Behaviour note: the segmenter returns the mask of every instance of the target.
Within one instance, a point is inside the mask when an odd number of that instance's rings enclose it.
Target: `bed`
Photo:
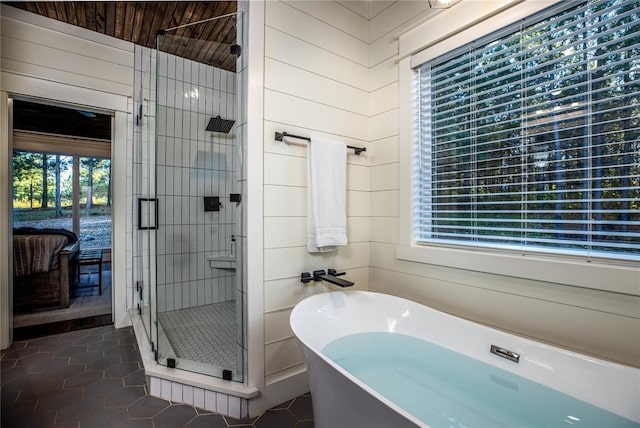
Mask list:
[[[13,230],[13,270],[14,284],[13,288],[14,302],[14,309],[30,309],[45,306],[54,306],[65,308],[69,306],[70,289],[72,274],[71,262],[73,255],[79,250],[79,243],[74,233],[63,229],[49,229],[19,228]]]

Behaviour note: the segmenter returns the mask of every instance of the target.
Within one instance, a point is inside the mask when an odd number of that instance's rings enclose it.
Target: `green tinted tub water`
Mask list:
[[[579,400],[553,389],[485,363],[411,336],[392,333],[374,332],[349,335],[338,339],[326,345],[322,351],[327,357],[382,396],[431,427],[609,427],[640,427],[632,421]]]

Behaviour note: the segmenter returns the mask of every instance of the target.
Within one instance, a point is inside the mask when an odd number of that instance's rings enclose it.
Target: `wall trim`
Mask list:
[[[116,196],[112,202],[112,273],[113,277],[112,282],[113,286],[112,311],[114,324],[117,329],[131,324],[130,319],[127,315],[127,305],[126,292],[129,288],[131,279],[126,277],[127,255],[127,247],[126,243],[127,235],[126,208],[127,194],[127,141],[129,137],[128,118],[126,113],[116,111],[112,119],[112,141],[111,145],[112,175],[112,194]]]
[[[248,16],[245,22],[248,28],[248,55],[247,73],[244,77],[246,82],[243,86],[247,91],[241,98],[247,102],[247,122],[245,138],[245,157],[244,169],[246,179],[243,191],[247,199],[244,210],[246,225],[247,246],[244,257],[247,298],[246,306],[247,356],[247,385],[263,390],[265,367],[264,344],[264,252],[263,231],[264,225],[263,214],[264,210],[263,191],[264,125],[264,96],[265,2],[248,2]]]
[[[12,135],[12,101],[5,91],[0,91],[0,194],[4,195],[0,200],[0,231],[8,231],[0,235],[0,349],[7,349],[13,342],[13,268],[12,259],[12,192],[8,191],[12,178],[12,145],[11,141]]]

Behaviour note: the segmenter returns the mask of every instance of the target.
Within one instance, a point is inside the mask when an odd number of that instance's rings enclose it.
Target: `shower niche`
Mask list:
[[[245,353],[244,336],[242,246],[244,239],[242,227],[242,203],[231,201],[231,195],[242,193],[242,120],[240,105],[242,66],[241,50],[242,14],[238,12],[191,25],[160,31],[156,37],[156,47],[143,56],[140,104],[146,113],[141,129],[138,179],[141,197],[158,200],[157,228],[137,232],[138,250],[137,276],[146,287],[136,295],[147,334],[157,362],[168,367],[195,372],[237,382],[243,382]],[[226,31],[227,38],[221,43],[199,39],[213,31]],[[226,260],[228,268],[213,267],[212,259]]]

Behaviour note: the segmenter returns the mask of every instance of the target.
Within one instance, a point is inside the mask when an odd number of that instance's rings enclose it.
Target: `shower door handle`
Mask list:
[[[158,198],[138,198],[138,230],[143,230],[158,229]],[[145,215],[143,215],[143,211]]]

